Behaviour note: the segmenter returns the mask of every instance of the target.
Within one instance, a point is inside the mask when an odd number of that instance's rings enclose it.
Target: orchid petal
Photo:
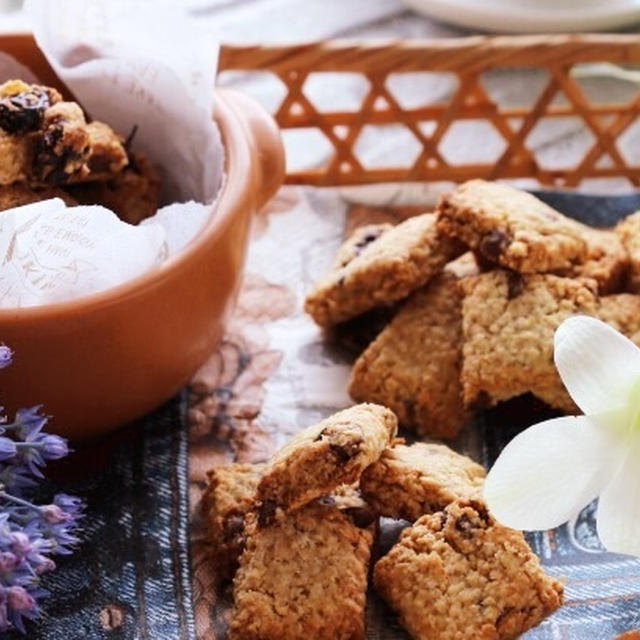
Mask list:
[[[637,442],[635,447],[628,452],[625,460],[601,494],[596,515],[597,519],[597,531],[603,546],[611,552],[640,556],[640,447]]]
[[[620,449],[607,428],[593,416],[566,416],[545,421],[528,428],[517,436],[505,447],[487,476],[484,489],[484,496],[490,511],[499,522],[511,528],[527,530],[541,530],[555,528],[573,517],[596,496],[605,485],[617,458],[613,455]]]
[[[556,367],[571,397],[585,414],[596,414],[626,405],[632,386],[640,376],[640,350],[635,344],[604,322],[587,316],[573,316],[564,321],[556,331],[554,341],[554,356]]]

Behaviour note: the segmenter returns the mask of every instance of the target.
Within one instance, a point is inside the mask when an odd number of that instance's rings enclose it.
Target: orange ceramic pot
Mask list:
[[[0,311],[0,340],[15,350],[13,365],[0,371],[0,405],[10,412],[21,406],[43,404],[46,412],[54,416],[51,429],[75,439],[94,436],[142,416],[176,393],[209,356],[220,337],[240,283],[252,216],[273,194],[283,181],[284,155],[278,130],[273,120],[252,100],[236,92],[218,90],[216,94],[216,118],[225,144],[227,178],[215,213],[191,245],[159,267],[117,287],[72,301],[38,307]],[[42,81],[60,87],[60,83],[29,35],[0,36],[0,50],[9,53],[31,68]]]

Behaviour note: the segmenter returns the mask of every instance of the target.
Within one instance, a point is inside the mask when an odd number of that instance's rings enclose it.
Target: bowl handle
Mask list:
[[[283,182],[285,173],[285,155],[282,139],[279,128],[272,116],[268,114],[257,101],[241,92],[230,89],[218,89],[233,105],[234,109],[240,114],[257,158],[257,167],[261,185],[257,195],[257,209],[261,208],[276,192]]]

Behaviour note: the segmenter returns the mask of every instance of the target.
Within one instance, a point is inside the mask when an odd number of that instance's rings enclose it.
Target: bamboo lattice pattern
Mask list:
[[[333,41],[291,46],[225,46],[221,51],[219,71],[256,71],[272,73],[286,86],[286,94],[274,114],[282,131],[316,128],[333,148],[325,166],[289,171],[287,182],[320,185],[342,185],[394,181],[462,181],[476,176],[489,179],[531,177],[546,185],[574,187],[586,177],[625,177],[634,185],[640,184],[640,155],[630,157],[621,151],[618,141],[640,116],[640,96],[636,91],[628,101],[592,102],[572,71],[578,66],[603,61],[621,65],[640,65],[640,37],[633,35],[587,35],[569,36],[477,37],[460,39],[379,43],[373,44]],[[573,166],[560,168],[547,167],[529,143],[538,122],[552,118],[580,118],[590,140]],[[390,161],[389,166],[367,166],[356,154],[357,139],[371,125],[403,127],[417,142],[415,156],[401,166]],[[357,110],[321,109],[309,97],[306,84],[312,73],[361,74],[368,87]],[[455,125],[465,121],[489,125],[501,139],[495,157],[481,162],[456,161],[442,151],[447,135]],[[486,72],[522,68],[544,71],[545,81],[531,105],[500,104],[483,83]],[[439,102],[405,105],[394,92],[391,80],[394,75],[418,73],[450,74],[458,86]]]

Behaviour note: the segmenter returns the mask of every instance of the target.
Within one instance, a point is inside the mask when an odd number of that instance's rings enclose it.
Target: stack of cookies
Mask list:
[[[321,327],[329,327],[381,306],[399,305],[391,321],[355,362],[348,391],[356,401],[378,402],[391,408],[405,427],[436,438],[454,438],[474,410],[529,392],[554,408],[571,414],[577,409],[562,384],[553,363],[553,333],[560,323],[573,313],[597,316],[640,344],[640,234],[640,213],[631,215],[612,230],[594,229],[562,215],[530,194],[502,184],[473,179],[442,198],[435,212],[413,217],[396,226],[372,225],[357,230],[342,246],[330,271],[308,295],[304,307]]]
[[[65,101],[55,88],[26,83],[20,80],[11,80],[0,85],[0,211],[54,197],[62,198],[69,206],[77,204],[100,204],[112,210],[124,221],[135,224],[155,213],[158,207],[160,180],[156,170],[143,155],[130,153],[124,140],[106,124],[98,121],[88,121],[82,109],[76,102]]]
[[[397,419],[389,409],[373,404],[361,404],[340,412],[298,434],[265,464],[232,464],[211,469],[203,506],[209,529],[217,572],[223,579],[233,579],[234,606],[229,626],[230,640],[362,640],[365,636],[365,610],[370,560],[381,516],[408,521],[396,545],[374,565],[373,584],[414,639],[424,640],[468,638],[512,638],[537,624],[562,603],[563,585],[545,575],[521,533],[496,524],[481,501],[484,468],[443,445],[419,443],[408,446],[396,439]]]

